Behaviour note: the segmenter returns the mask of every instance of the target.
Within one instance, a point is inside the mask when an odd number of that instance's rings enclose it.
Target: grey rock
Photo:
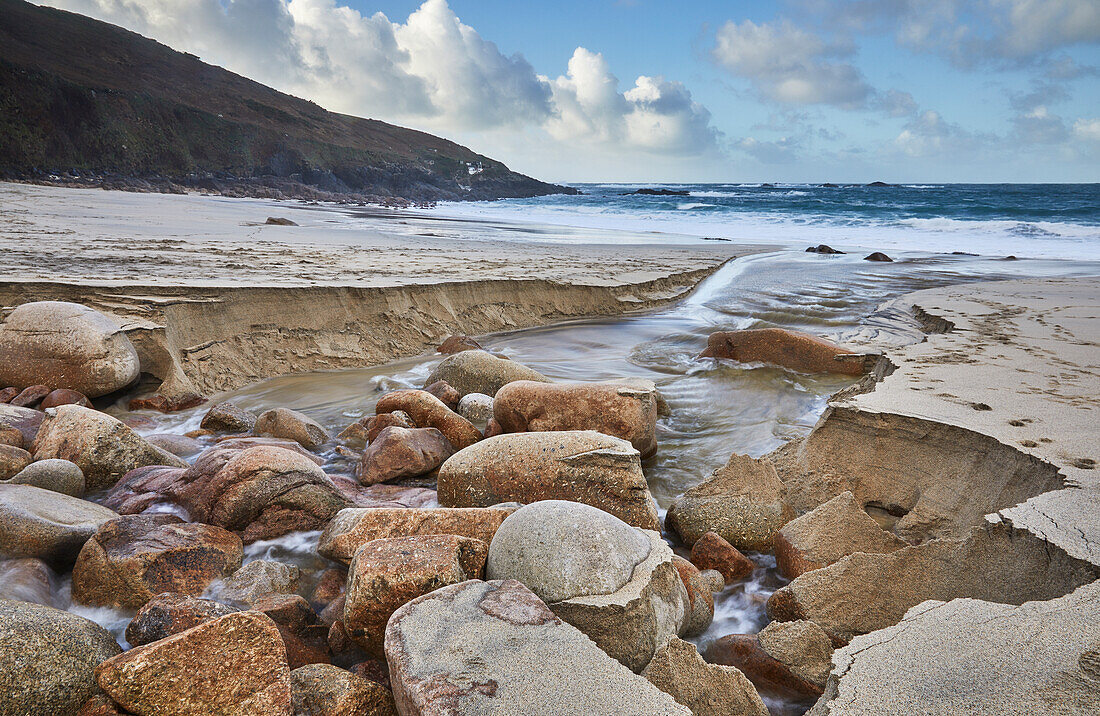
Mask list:
[[[215,432],[227,432],[231,433],[252,431],[258,418],[254,413],[243,409],[230,402],[223,402],[212,407],[203,418],[200,424],[201,428]]]
[[[193,438],[182,435],[159,433],[145,437],[149,443],[172,454],[182,458],[190,457],[198,454],[205,448],[204,444]]]
[[[57,459],[45,459],[30,464],[7,481],[10,484],[25,484],[75,497],[82,497],[85,491],[85,482],[83,473],[78,465],[67,460]]]
[[[544,601],[551,603],[581,596],[610,594],[620,589],[630,581],[636,567],[650,555],[650,542],[637,530],[616,517],[589,505],[559,500],[545,500],[521,507],[505,519],[492,538],[486,569],[487,579],[514,579],[523,583]]]
[[[725,578],[721,573],[714,569],[700,570],[701,578],[705,580],[712,593],[720,592],[725,589]]]
[[[1030,716],[1037,714],[1075,714],[1083,716],[1100,712],[1100,582],[1094,582],[1058,599],[1028,602],[1019,606],[969,599],[924,602],[908,611],[900,624],[856,638],[833,655],[836,666],[823,696],[809,713],[813,716],[886,716],[916,714],[935,716],[977,715]]]
[[[103,314],[78,304],[48,301],[23,304],[15,309],[0,326],[0,384],[22,387],[39,384],[55,389],[62,388],[74,390],[92,398],[116,391],[135,381],[139,374],[139,360],[135,348],[116,323]]]
[[[643,716],[690,714],[689,710],[606,655],[581,632],[557,618],[537,596],[517,581],[469,581],[443,588],[409,602],[394,613],[386,628],[385,648],[395,700],[399,713],[432,716],[454,713],[503,716],[552,713],[558,716],[588,716],[594,714],[628,714]]]
[[[251,605],[265,597],[277,594],[293,594],[297,592],[300,583],[301,571],[297,566],[271,560],[256,560],[246,564],[220,583],[212,586],[211,590],[219,601]]]
[[[122,649],[109,632],[88,619],[47,606],[0,599],[0,695],[0,716],[23,716],[42,714],[75,714],[86,700],[97,690],[93,678],[94,668],[106,659],[121,653]]]
[[[93,409],[71,404],[52,409],[38,431],[34,453],[35,460],[58,458],[68,460],[79,466],[84,475],[87,491],[92,492],[111,487],[126,473],[139,467],[158,465],[187,468],[187,463],[180,458],[150,444],[127,426],[111,416]]]
[[[81,548],[102,524],[119,516],[114,511],[91,502],[29,485],[0,484],[0,554],[12,557],[37,557],[54,566],[67,566],[72,564]]]
[[[275,408],[262,413],[257,420],[253,429],[254,435],[268,435],[273,437],[294,440],[304,447],[310,449],[319,447],[330,439],[329,433],[315,421],[302,413],[285,408]]]
[[[492,397],[504,385],[512,381],[523,380],[550,382],[550,380],[536,371],[514,361],[494,356],[484,350],[467,350],[452,355],[442,361],[432,372],[423,385],[427,386],[439,380],[444,380],[453,387],[463,396],[472,393],[481,393]]]
[[[458,413],[471,422],[483,426],[493,417],[493,397],[482,393],[469,393],[461,398],[458,405]]]

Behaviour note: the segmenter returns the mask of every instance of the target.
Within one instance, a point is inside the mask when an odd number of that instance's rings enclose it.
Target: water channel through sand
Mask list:
[[[807,331],[859,347],[873,348],[921,339],[914,320],[882,304],[907,292],[960,282],[1038,276],[1096,275],[1098,265],[1048,260],[1009,261],[971,256],[935,255],[883,264],[869,263],[854,255],[830,256],[784,251],[735,259],[703,283],[688,299],[668,308],[631,316],[576,322],[479,338],[483,345],[560,381],[595,381],[633,375],[654,380],[669,403],[672,413],[658,422],[659,453],[643,466],[662,513],[675,497],[725,463],[732,452],[762,455],[811,429],[824,408],[828,396],[851,383],[849,378],[802,375],[766,366],[738,365],[695,359],[714,330],[772,325]],[[211,399],[226,400],[256,412],[280,406],[303,411],[335,434],[362,415],[372,414],[376,399],[391,389],[421,386],[440,355],[424,355],[369,368],[277,377]],[[763,605],[768,595],[784,583],[769,555],[749,554],[760,566],[751,578],[716,595],[715,622],[696,642],[702,648],[716,637],[732,633],[755,633],[767,623]],[[299,533],[247,547],[245,561],[266,558],[294,562],[303,568],[302,594],[308,595],[318,574],[330,564],[315,554],[318,533]],[[128,413],[120,405],[110,411],[123,418],[136,418],[139,433],[184,432],[197,428],[206,406],[178,414]],[[130,615],[110,610],[72,608],[111,629],[120,638]],[[354,461],[331,449],[326,454],[325,472],[351,474]],[[806,705],[770,702],[774,713],[800,713]]]

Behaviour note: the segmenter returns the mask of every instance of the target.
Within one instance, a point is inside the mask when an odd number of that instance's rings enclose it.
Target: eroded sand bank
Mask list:
[[[1095,279],[1005,281],[920,291],[895,302],[913,312],[928,335],[919,343],[888,350],[878,369],[880,381],[836,396],[811,435],[773,454],[793,498],[813,503],[832,490],[849,489],[882,509],[881,519],[918,546],[902,551],[919,564],[918,551],[944,540],[964,540],[961,545],[1006,535],[996,560],[957,564],[961,576],[932,587],[965,598],[912,605],[901,624],[858,636],[834,655],[834,674],[812,714],[1092,713],[1100,704],[1095,668],[1100,637],[1100,610],[1095,587],[1100,565],[1100,474],[1096,469],[1100,431],[1100,286]],[[786,588],[799,598],[830,592],[837,596],[817,618],[861,617],[905,599],[906,575],[895,575],[888,600],[846,596],[848,591],[871,594],[875,585],[841,583],[898,560],[892,555],[854,555],[830,567],[801,577]],[[1015,606],[1033,587],[1068,596]],[[1051,564],[1076,564],[1073,579],[1057,582]],[[965,585],[975,574],[984,585],[975,589]]]
[[[146,194],[0,184],[0,244],[5,260],[0,271],[0,305],[9,307],[32,300],[66,300],[85,304],[118,318],[138,347],[144,371],[166,382],[160,393],[173,401],[197,393],[205,395],[280,374],[371,365],[429,350],[451,333],[481,334],[589,316],[614,315],[654,307],[678,299],[731,258],[766,249],[758,245],[682,245],[686,237],[593,231],[585,234],[567,228],[447,220],[439,216],[381,210],[352,218],[334,209],[261,200]],[[288,217],[299,226],[264,225],[268,216]],[[505,241],[513,235],[530,241]]]

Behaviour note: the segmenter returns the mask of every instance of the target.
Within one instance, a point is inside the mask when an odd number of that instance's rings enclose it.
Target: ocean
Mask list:
[[[1100,260],[1100,184],[911,184],[890,186],[795,184],[574,184],[583,194],[481,202],[440,204],[434,211],[456,217],[523,221],[585,228],[656,232],[678,235],[675,240],[729,239],[733,241],[777,243],[791,248],[825,243],[840,250],[933,253],[969,252],[984,256]],[[634,194],[639,188],[678,192],[673,196]]]

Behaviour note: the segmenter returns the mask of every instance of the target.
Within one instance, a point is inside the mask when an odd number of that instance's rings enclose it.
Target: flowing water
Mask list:
[[[1100,276],[1100,232],[1095,212],[1082,214],[1075,207],[1096,194],[1074,189],[1059,204],[1077,223],[1059,224],[1041,209],[1004,219],[1011,211],[958,210],[951,221],[992,222],[982,232],[970,225],[962,235],[951,226],[926,239],[923,226],[897,223],[928,219],[918,205],[868,219],[845,235],[840,211],[794,230],[800,220],[758,208],[751,240],[770,239],[792,246],[828,239],[833,245],[875,250],[889,245],[871,240],[874,221],[892,242],[903,226],[909,239],[890,264],[865,262],[862,252],[823,256],[789,248],[733,260],[700,285],[690,297],[673,306],[635,315],[575,322],[478,338],[482,344],[559,381],[594,381],[630,376],[655,380],[672,411],[658,422],[659,453],[643,466],[662,513],[677,495],[708,476],[735,452],[758,456],[809,432],[825,407],[828,396],[851,383],[849,378],[798,374],[769,366],[739,365],[696,357],[714,330],[777,326],[806,331],[839,341],[879,348],[920,338],[912,318],[887,302],[907,292],[961,282],[1042,276]],[[369,368],[278,377],[215,397],[257,412],[282,405],[308,414],[334,433],[372,411],[377,398],[393,388],[420,387],[441,355],[424,355]],[[778,201],[769,187],[691,189],[690,208],[676,208],[682,197],[621,197],[622,187],[587,187],[603,194],[444,208],[422,215],[424,222],[464,213],[484,221],[539,209],[538,221],[569,220],[583,227],[611,219],[620,223],[655,221],[657,226],[683,234],[712,235],[714,226],[676,224],[657,213],[686,211],[705,214],[707,203],[756,202]],[[715,619],[709,630],[695,641],[702,649],[717,637],[732,633],[755,633],[767,623],[763,605],[768,595],[783,584],[771,555],[751,555],[759,566],[750,580],[730,586],[716,596]],[[327,565],[314,553],[318,533],[302,533],[250,546],[245,560],[271,558],[297,563],[314,576]],[[140,433],[183,432],[197,428],[205,407],[172,415],[126,413],[119,405],[112,412],[135,420]],[[125,614],[75,608],[121,635]],[[333,450],[325,453],[327,472],[351,474],[353,461]],[[860,189],[846,200],[852,205],[877,202],[875,191]],[[773,713],[800,713],[806,705],[772,700]],[[648,201],[649,214],[624,216],[626,202]],[[727,208],[727,224],[737,230],[745,217]],[[783,201],[827,202],[809,191],[805,197],[784,196]],[[955,200],[965,206],[979,201],[972,194]],[[1005,260],[1006,248],[1022,256],[1019,260]],[[966,255],[941,252],[948,248],[972,251]],[[673,208],[655,210],[656,198]],[[771,226],[768,237],[758,235],[764,226]]]

